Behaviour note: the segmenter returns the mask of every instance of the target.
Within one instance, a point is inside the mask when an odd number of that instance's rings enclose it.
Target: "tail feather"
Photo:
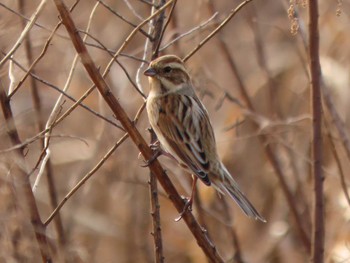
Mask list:
[[[220,189],[220,192],[226,192],[239,206],[242,210],[247,216],[266,223],[266,219],[262,216],[259,213],[245,196],[240,190],[238,185],[226,169],[227,168],[223,167],[224,174],[221,179],[223,179],[220,183],[216,184],[218,186],[216,187]]]

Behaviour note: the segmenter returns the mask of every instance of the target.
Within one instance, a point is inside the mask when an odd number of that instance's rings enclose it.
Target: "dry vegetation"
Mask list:
[[[10,58],[1,65],[1,96],[3,100],[0,120],[0,262],[41,262],[41,253],[29,217],[33,218],[36,204],[42,221],[47,223],[46,234],[53,262],[154,262],[155,258],[149,183],[149,168],[143,168],[143,159],[133,141],[124,135],[124,129],[96,88],[70,114],[65,113],[93,84],[80,59],[76,60],[76,51],[64,25],[54,30],[60,20],[55,1],[47,1],[34,25]],[[312,127],[308,49],[308,5],[306,1],[253,1],[242,8],[228,24],[186,61],[198,93],[209,111],[216,134],[220,155],[248,197],[267,220],[266,224],[248,219],[230,199],[216,195],[214,190],[198,183],[198,193],[192,214],[207,231],[208,238],[224,262],[271,263],[309,262],[314,220],[313,216]],[[349,2],[335,1],[319,1],[320,57],[323,74],[323,123],[322,127],[325,221],[325,262],[350,262],[350,201],[347,194],[350,166],[349,135],[350,117],[349,63],[350,59]],[[151,14],[151,6],[144,1],[128,0],[80,1],[68,0],[64,3],[70,8],[74,6],[71,16],[95,64],[102,75],[115,52],[125,43],[125,47],[106,75],[105,80],[131,120],[138,116],[136,128],[149,143],[148,122],[143,106],[144,100],[136,86],[145,94],[149,93],[147,79],[142,75],[141,58],[150,61],[152,42],[145,48],[146,35],[153,35],[148,23],[126,44],[126,39],[133,29]],[[161,54],[175,54],[183,58],[218,26],[241,1],[178,0],[160,46]],[[178,212],[162,187],[158,184],[161,234],[164,262],[207,262],[206,257],[184,220],[174,222]],[[10,51],[41,1],[0,0],[0,47],[2,60]],[[166,157],[159,157],[160,161],[179,193],[186,196],[190,194],[191,178]],[[54,209],[85,175],[91,175],[70,197],[51,221],[46,222]],[[35,199],[30,199],[31,191],[24,193],[28,174]],[[112,146],[114,151],[107,158],[103,159]],[[170,6],[166,11],[166,19],[170,13]],[[10,97],[10,104],[6,103],[5,97]],[[36,64],[29,70],[30,65],[37,60]]]

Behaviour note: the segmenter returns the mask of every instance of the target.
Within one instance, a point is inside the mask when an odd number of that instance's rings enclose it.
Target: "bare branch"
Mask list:
[[[312,169],[314,193],[313,227],[312,240],[311,260],[315,263],[320,263],[324,262],[324,236],[325,232],[324,219],[324,208],[323,183],[324,177],[322,167],[322,161],[323,157],[322,150],[322,113],[321,90],[321,70],[319,58],[319,40],[318,17],[318,0],[310,0],[309,2],[309,51],[308,49],[311,77],[311,82],[312,112],[313,118],[312,133],[313,137],[312,148]]]

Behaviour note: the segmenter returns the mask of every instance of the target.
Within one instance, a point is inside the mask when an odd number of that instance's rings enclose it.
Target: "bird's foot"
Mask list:
[[[149,160],[145,161],[144,160],[145,164],[143,165],[140,166],[142,167],[147,167],[153,162],[161,155],[165,153],[164,152],[161,148],[160,145],[160,143],[157,139],[157,141],[149,145],[149,146],[153,152],[153,154]]]
[[[176,219],[175,217],[175,221],[178,222],[182,219],[183,215],[188,211],[192,211],[192,200],[193,202],[192,198],[189,199],[185,197],[182,197],[185,201],[186,199],[184,207],[182,211]]]

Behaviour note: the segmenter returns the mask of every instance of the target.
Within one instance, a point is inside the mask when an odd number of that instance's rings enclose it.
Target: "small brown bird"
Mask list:
[[[266,222],[240,190],[238,185],[220,160],[217,152],[215,139],[213,129],[207,111],[195,93],[192,85],[191,80],[182,60],[178,57],[173,55],[167,55],[158,58],[150,63],[149,68],[143,73],[149,77],[150,91],[147,101],[147,111],[150,124],[157,136],[162,150],[174,157],[181,165],[195,175],[191,197],[186,204],[184,210],[180,215],[180,219],[187,209],[191,207],[196,180],[198,178],[208,186],[212,185],[216,190],[223,194],[227,193],[240,207],[247,216]]]

